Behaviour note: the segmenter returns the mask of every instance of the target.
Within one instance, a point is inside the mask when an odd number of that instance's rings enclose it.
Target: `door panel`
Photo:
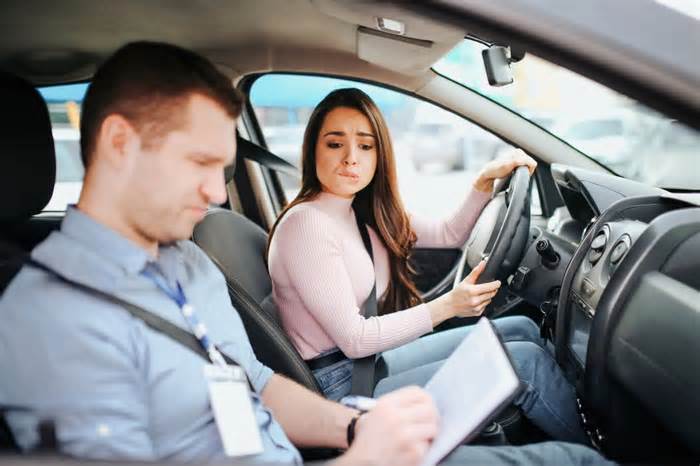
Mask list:
[[[433,299],[441,294],[446,289],[451,287],[456,271],[457,263],[461,254],[461,250],[457,249],[448,249],[424,248],[415,250],[412,257],[411,264],[416,272],[415,282],[418,289],[426,300]],[[446,288],[442,286],[436,289],[437,285],[446,284]]]

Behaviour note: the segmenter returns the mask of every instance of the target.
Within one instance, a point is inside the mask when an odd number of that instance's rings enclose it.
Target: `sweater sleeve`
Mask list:
[[[425,247],[448,248],[460,247],[465,243],[475,224],[481,212],[490,199],[492,194],[476,190],[472,188],[458,209],[450,217],[440,220],[434,220],[411,215],[411,225],[415,232],[417,237],[416,247]]]
[[[287,213],[288,217],[278,228],[276,233],[280,263],[285,270],[303,305],[305,311],[311,314],[327,334],[349,358],[360,358],[407,343],[432,330],[432,323],[429,310],[424,304],[383,316],[366,318],[360,314],[354,292],[350,273],[342,256],[342,241],[333,234],[335,227],[323,213],[307,209]]]

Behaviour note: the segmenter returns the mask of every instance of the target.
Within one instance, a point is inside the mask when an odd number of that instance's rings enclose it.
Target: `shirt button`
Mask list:
[[[111,430],[108,425],[104,424],[99,424],[97,427],[97,434],[101,437],[109,437],[111,434]]]

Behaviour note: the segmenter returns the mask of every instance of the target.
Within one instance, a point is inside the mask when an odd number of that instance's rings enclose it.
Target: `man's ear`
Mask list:
[[[141,142],[140,136],[131,123],[125,118],[118,114],[109,114],[103,121],[100,128],[97,147],[97,153],[103,158],[111,164],[119,166],[129,162],[132,154],[140,148]]]

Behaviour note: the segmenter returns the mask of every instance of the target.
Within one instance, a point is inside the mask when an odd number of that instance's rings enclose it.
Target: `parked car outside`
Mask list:
[[[676,120],[667,119],[659,123],[659,127],[653,134],[649,142],[636,154],[639,161],[641,181],[657,186],[669,186],[682,189],[696,189],[698,173],[698,169],[679,169],[679,167],[696,167],[700,159],[700,135]]]
[[[74,203],[78,199],[82,184],[84,173],[84,169],[80,155],[80,132],[75,128],[68,126],[64,127],[60,126],[54,126],[52,130],[56,156],[56,182],[54,188],[52,197],[44,211],[56,211],[60,212],[65,211],[67,205]]]
[[[551,131],[579,150],[603,164],[617,174],[635,179],[639,177],[640,166],[639,159],[635,156],[638,152],[648,141],[650,134],[649,130],[655,123],[640,113],[626,110],[612,108],[598,114],[578,115],[573,119],[556,122]]]

